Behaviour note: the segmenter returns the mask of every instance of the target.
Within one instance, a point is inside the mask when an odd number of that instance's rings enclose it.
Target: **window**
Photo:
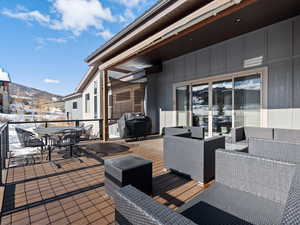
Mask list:
[[[71,108],[76,109],[78,108],[77,103],[75,100],[73,103],[73,107]]]
[[[90,112],[90,94],[88,93],[89,94],[85,94],[85,112],[88,113]]]
[[[98,109],[97,96],[94,96],[94,118],[97,119],[98,115]]]
[[[130,99],[130,91],[125,91],[127,92],[124,92],[116,94],[116,100],[117,102],[124,101],[129,101]]]
[[[97,92],[97,81],[94,81],[94,93],[96,96]]]

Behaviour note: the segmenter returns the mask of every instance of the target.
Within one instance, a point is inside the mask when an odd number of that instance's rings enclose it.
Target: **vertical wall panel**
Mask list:
[[[263,56],[263,57],[265,61],[266,55],[266,32],[265,30],[261,30],[259,31],[253,32],[245,36],[245,50],[244,55],[245,53],[245,59],[249,59],[261,56]]]
[[[228,71],[234,71],[241,70],[243,66],[243,61],[245,52],[244,49],[244,39],[243,37],[241,38],[235,39],[227,43],[227,67]]]
[[[293,63],[293,91],[293,107],[298,108],[300,108],[300,57],[298,58],[296,58]]]
[[[211,48],[206,48],[197,52],[196,60],[197,72],[197,76],[202,77],[207,76],[210,72],[210,67],[211,60],[210,62],[211,56]]]
[[[225,73],[226,71],[226,44],[220,44],[212,47],[211,58],[211,70],[212,74]]]
[[[271,64],[269,68],[269,72],[268,81],[269,79],[268,88],[269,88],[268,99],[269,108],[271,109],[288,108],[292,106],[291,101],[292,103],[292,64],[291,60],[285,60],[287,61],[282,61]]]
[[[178,58],[173,61],[172,61],[174,77],[174,81],[179,82],[183,80],[184,80],[184,66],[185,60],[184,62],[184,57],[180,57]]]
[[[294,45],[294,55],[297,56],[295,55],[300,55],[300,17],[297,17],[294,22],[293,24],[294,34],[294,39],[293,37]]]
[[[193,79],[191,78],[195,77],[196,73],[196,53],[191,53],[193,54],[187,54],[184,59],[185,61],[185,78],[188,79]]]
[[[291,56],[292,48],[292,44],[291,39],[292,41],[292,25],[291,21],[287,21],[271,26],[268,31],[268,56],[269,60],[275,60],[288,57]]]

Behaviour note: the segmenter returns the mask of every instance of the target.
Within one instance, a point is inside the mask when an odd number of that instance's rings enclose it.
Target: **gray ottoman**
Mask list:
[[[114,194],[116,190],[120,189],[120,188],[130,184],[141,191],[147,194],[152,194],[152,161],[139,157],[132,155],[124,156],[107,160],[105,160],[105,190],[108,195],[112,198],[114,198]]]

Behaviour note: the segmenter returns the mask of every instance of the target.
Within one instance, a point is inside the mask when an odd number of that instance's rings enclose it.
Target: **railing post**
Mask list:
[[[0,157],[1,157],[0,160],[0,168],[1,166],[0,171],[1,169],[0,174],[0,186],[3,186],[3,168],[4,170],[3,163],[3,152],[2,137],[2,131],[0,134],[0,152],[1,150],[0,154],[1,152]]]
[[[79,120],[76,120],[75,122],[75,126],[78,127],[79,127]]]
[[[6,158],[8,158],[8,155],[10,150],[9,135],[9,124],[8,122],[6,129],[6,144],[7,142],[6,151]]]
[[[103,138],[102,127],[102,121],[103,120],[99,119],[99,125],[98,123],[99,127],[99,139],[101,140]]]
[[[106,141],[109,139],[109,133],[108,116],[108,71],[106,70],[104,70],[103,78],[102,95],[102,120],[103,118],[102,127],[102,132],[103,140]]]
[[[48,126],[48,122],[45,122],[45,128],[49,127]]]

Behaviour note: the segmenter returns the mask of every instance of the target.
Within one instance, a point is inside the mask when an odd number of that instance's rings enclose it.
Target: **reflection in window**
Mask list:
[[[202,85],[197,85],[192,87],[192,114],[193,126],[196,126],[205,128],[206,133],[208,130],[208,111],[209,107],[208,88],[208,84],[200,84]]]
[[[232,126],[232,80],[228,80],[224,81],[214,82],[212,85],[212,101],[213,99],[212,106],[212,115],[213,113],[212,127],[213,135],[221,135],[219,134],[225,135],[230,133]]]
[[[184,86],[180,87],[177,87],[176,90],[176,103],[177,121],[177,125],[180,126],[186,126],[188,125],[189,117],[189,112],[188,114],[189,108],[189,86]]]
[[[260,110],[261,102],[260,98],[261,94],[261,79],[259,74],[243,77],[239,77],[234,79],[234,83],[235,95],[234,99],[235,115],[235,127],[244,126],[260,126]]]

